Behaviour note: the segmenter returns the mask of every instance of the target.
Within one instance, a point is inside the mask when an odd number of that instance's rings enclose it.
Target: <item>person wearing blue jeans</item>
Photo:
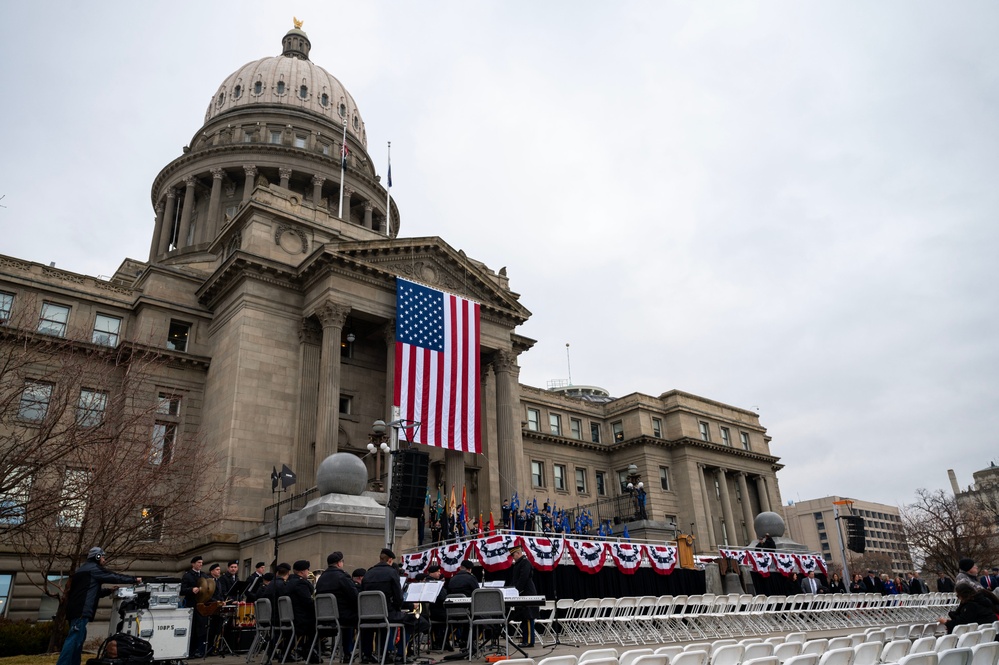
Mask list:
[[[94,618],[97,605],[101,597],[110,595],[112,589],[103,589],[103,584],[131,584],[142,583],[140,578],[114,573],[103,566],[107,556],[101,547],[94,547],[89,550],[86,562],[79,567],[70,578],[66,614],[70,629],[61,649],[57,665],[81,665],[82,650],[87,637],[87,624]]]

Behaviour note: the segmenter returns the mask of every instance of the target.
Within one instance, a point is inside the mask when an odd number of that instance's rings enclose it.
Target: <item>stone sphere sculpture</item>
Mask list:
[[[355,455],[348,453],[336,453],[323,460],[317,474],[317,487],[320,495],[335,494],[342,494],[356,496],[361,495],[367,484],[368,473],[363,461]]]
[[[783,518],[778,514],[774,512],[760,512],[754,520],[754,530],[758,539],[763,539],[768,532],[774,538],[784,537],[785,529],[785,524]]]

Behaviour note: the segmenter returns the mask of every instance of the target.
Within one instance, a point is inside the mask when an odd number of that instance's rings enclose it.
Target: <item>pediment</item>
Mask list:
[[[343,243],[327,247],[326,251],[330,256],[382,274],[389,278],[395,276],[414,281],[479,302],[486,309],[492,309],[523,322],[530,316],[530,312],[518,302],[519,295],[505,287],[506,276],[492,271],[482,263],[469,258],[462,252],[457,251],[437,237]]]

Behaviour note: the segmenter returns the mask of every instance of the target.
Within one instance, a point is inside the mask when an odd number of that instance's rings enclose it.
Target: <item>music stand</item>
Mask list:
[[[244,581],[238,581],[230,588],[225,597],[225,600],[234,600],[245,594],[250,584],[249,580]]]

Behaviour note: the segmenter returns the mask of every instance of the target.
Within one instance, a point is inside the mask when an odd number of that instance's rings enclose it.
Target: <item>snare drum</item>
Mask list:
[[[254,603],[248,602],[239,602],[237,605],[236,626],[243,628],[251,628],[255,627],[255,615],[254,613],[255,607]]]

